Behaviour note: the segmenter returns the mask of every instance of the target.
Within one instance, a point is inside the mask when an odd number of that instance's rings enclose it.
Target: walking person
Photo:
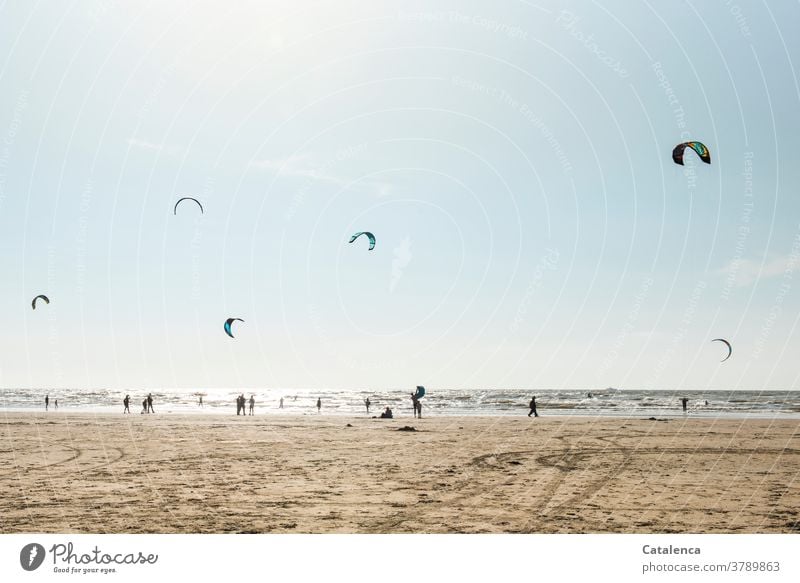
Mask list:
[[[45,405],[46,411],[48,411],[49,405],[49,395],[46,395],[45,400]]]
[[[123,401],[124,407],[124,409],[123,414],[129,414],[131,413],[129,407],[130,401],[130,397],[126,393],[126,395]]]
[[[254,415],[254,411],[255,401],[254,396],[252,393],[249,402],[249,415]]]
[[[318,410],[318,414],[322,413],[321,412],[321,408],[322,404],[321,402],[321,398],[318,398],[316,405]]]
[[[153,406],[153,398],[151,393],[149,393],[147,398],[147,402],[148,410],[149,413],[155,413]]]
[[[534,395],[529,403],[530,411],[528,414],[528,418],[529,417],[533,414],[536,418],[537,417],[539,416],[537,411],[536,404],[536,398]]]
[[[55,410],[58,410],[58,399],[55,399],[54,402],[54,406]]]

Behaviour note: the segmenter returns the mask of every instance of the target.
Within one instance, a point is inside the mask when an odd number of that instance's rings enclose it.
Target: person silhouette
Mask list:
[[[371,403],[371,402],[368,396],[364,401],[366,409],[366,413],[369,414],[369,410]]]
[[[147,401],[148,412],[151,413],[155,413],[153,406],[153,399],[152,394],[148,394],[146,401]]]
[[[254,395],[251,394],[251,397],[249,401],[249,413],[250,415],[254,415],[254,410],[255,402]]]
[[[284,407],[284,399],[282,396],[279,401],[279,409],[283,409]]]
[[[48,410],[49,406],[49,395],[46,395],[45,400],[45,405],[46,411]]]
[[[321,413],[321,408],[322,404],[321,402],[321,398],[318,398],[316,405],[318,410],[318,414]]]
[[[128,413],[126,414],[130,414],[129,403],[130,403],[130,399],[129,395],[126,394],[126,395],[123,401],[124,407],[124,409],[123,414]]]
[[[681,398],[683,413],[687,412],[687,404],[689,399],[685,397],[684,397],[682,398]]]
[[[536,406],[536,398],[534,395],[529,403],[530,411],[528,414],[528,418],[532,415],[533,415],[538,418],[538,414]]]

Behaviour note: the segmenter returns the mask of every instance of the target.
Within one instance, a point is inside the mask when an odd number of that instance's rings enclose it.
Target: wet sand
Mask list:
[[[187,415],[91,415],[63,412],[53,413],[0,413],[0,532],[117,533],[587,533],[783,533],[800,532],[800,420],[629,419],[549,417],[394,419],[312,416],[308,417]],[[397,431],[404,426],[414,426],[418,431]]]

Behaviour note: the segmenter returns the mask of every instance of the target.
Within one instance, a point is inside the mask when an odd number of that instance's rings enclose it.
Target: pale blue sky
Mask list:
[[[0,387],[406,387],[418,384],[452,387],[795,388],[797,380],[800,261],[800,90],[798,84],[800,6],[791,3],[739,2],[382,2],[355,2],[115,2],[7,2],[0,5],[0,268]],[[712,166],[702,165],[689,151],[685,169],[672,163],[671,147],[686,139],[700,139],[711,149]],[[187,194],[203,201],[205,216],[187,204],[173,217],[173,202]],[[374,231],[378,246],[370,253],[364,240],[348,245],[351,233]],[[721,366],[722,346],[710,339],[730,338],[734,356]],[[226,317],[242,317],[231,340],[221,329]],[[43,292],[52,304],[31,311],[30,300]]]

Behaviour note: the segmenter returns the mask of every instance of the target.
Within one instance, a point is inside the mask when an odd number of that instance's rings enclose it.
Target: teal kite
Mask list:
[[[366,235],[369,240],[369,250],[373,250],[375,246],[376,242],[375,236],[370,232],[358,232],[353,235],[348,243],[353,243],[356,239],[362,235]]]
[[[240,318],[228,318],[225,323],[224,325],[224,329],[227,335],[231,337],[232,338],[234,338],[231,327],[234,321],[237,321],[244,322],[244,320]]]

